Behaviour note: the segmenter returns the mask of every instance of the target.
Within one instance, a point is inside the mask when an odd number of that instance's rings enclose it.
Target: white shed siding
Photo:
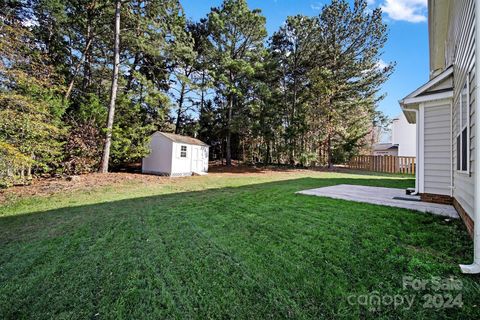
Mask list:
[[[142,160],[142,172],[147,173],[174,176],[188,176],[195,172],[208,172],[208,165],[209,147],[201,142],[197,140],[200,143],[190,143],[193,139],[188,137],[176,136],[172,134],[157,132],[152,135],[150,146],[150,154]],[[184,157],[182,157],[181,147],[186,147],[186,152]],[[183,141],[176,141],[173,139],[181,140]]]
[[[163,136],[159,133],[152,134],[150,145],[150,154],[142,160],[142,172],[147,173],[163,174],[168,175],[170,174],[172,167],[172,163],[170,160],[173,154],[172,145],[171,141]]]
[[[474,11],[475,0],[457,0],[450,3],[453,7],[451,13],[447,44],[446,49],[446,66],[454,64],[454,92],[453,115],[453,150],[454,164],[456,164],[456,138],[459,132],[458,105],[461,91],[475,60],[475,22]],[[469,215],[473,218],[474,176],[474,162],[475,130],[474,115],[476,107],[475,100],[475,88],[474,83],[475,71],[472,71],[470,81],[470,145],[470,173],[459,173],[454,165],[454,190],[453,195]]]
[[[451,195],[451,152],[449,147],[451,142],[450,123],[450,103],[443,103],[439,105],[425,106],[424,113],[424,186],[423,192],[427,193],[447,195]]]

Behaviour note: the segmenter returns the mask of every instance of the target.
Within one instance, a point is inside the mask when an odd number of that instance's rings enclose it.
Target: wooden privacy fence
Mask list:
[[[364,156],[356,156],[348,163],[348,167],[354,169],[359,169],[368,171],[372,171],[390,173],[415,174],[416,157],[393,156],[381,155],[376,156],[370,155],[366,155]]]

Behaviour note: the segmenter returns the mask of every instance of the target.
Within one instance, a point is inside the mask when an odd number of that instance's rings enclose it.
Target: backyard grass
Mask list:
[[[401,209],[295,194],[301,190],[338,184],[351,184],[403,188],[414,186],[414,179],[396,176],[309,172],[303,171],[298,173],[242,174],[231,175],[218,173],[207,176],[176,179],[161,184],[143,183],[139,179],[110,186],[40,197],[12,199],[0,205],[0,319],[119,319],[210,318],[381,319],[480,319],[480,277],[461,275],[457,263],[470,263],[473,246],[461,222]],[[402,279],[407,276],[424,281],[458,279],[462,285],[451,290],[436,290],[429,281],[424,289],[403,288]],[[414,297],[414,304],[395,305],[386,300],[379,304],[365,304],[357,297]],[[428,305],[429,294],[447,299],[460,295],[464,306]]]

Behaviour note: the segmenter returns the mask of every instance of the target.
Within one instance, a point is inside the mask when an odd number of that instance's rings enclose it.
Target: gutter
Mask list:
[[[480,138],[480,131],[478,127],[480,124],[480,71],[479,73],[480,62],[480,3],[476,1],[475,4],[475,67],[476,71],[475,80],[475,102],[476,106],[475,115],[476,139],[474,165],[475,165],[474,186],[474,211],[473,215],[474,225],[473,237],[474,245],[474,252],[473,263],[469,265],[459,265],[463,273],[474,274],[480,273]]]

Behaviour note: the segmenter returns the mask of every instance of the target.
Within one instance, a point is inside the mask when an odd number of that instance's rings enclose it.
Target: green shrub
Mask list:
[[[317,161],[317,154],[314,152],[304,152],[299,156],[299,160],[301,165],[306,167],[314,165]]]
[[[15,184],[25,184],[31,181],[31,168],[34,161],[20,152],[14,147],[7,143],[0,141],[0,188],[4,188],[9,187]]]

